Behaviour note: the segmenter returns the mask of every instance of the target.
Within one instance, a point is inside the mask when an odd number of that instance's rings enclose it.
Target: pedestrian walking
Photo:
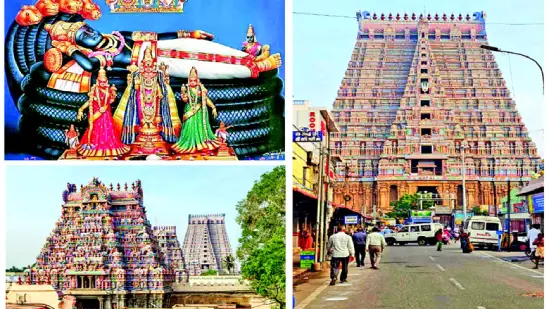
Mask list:
[[[380,260],[382,252],[387,244],[383,235],[380,233],[379,228],[375,227],[371,230],[373,231],[367,235],[366,246],[368,248],[368,252],[370,257],[371,267],[373,269],[378,269],[378,264]]]
[[[437,241],[437,251],[442,251],[443,239],[443,232],[441,227],[435,234],[435,238]]]
[[[354,245],[355,251],[355,257],[357,265],[357,267],[365,266],[364,262],[366,251],[366,238],[367,236],[362,227],[359,227],[357,231],[357,232],[354,233],[352,237]]]
[[[331,280],[330,285],[335,285],[339,272],[339,266],[341,263],[341,274],[340,279],[341,283],[347,282],[348,266],[350,257],[354,257],[354,248],[353,241],[351,236],[347,235],[343,226],[338,226],[338,233],[334,234],[329,237],[328,246],[328,252],[331,254],[330,273]]]
[[[533,244],[536,246],[535,263],[534,269],[538,269],[540,259],[543,258],[544,258],[544,235],[543,233],[539,233],[537,238],[534,240]]]
[[[534,245],[534,241],[537,239],[539,234],[541,233],[540,228],[540,224],[533,224],[530,230],[528,231],[529,247],[532,252],[536,250],[536,246]]]

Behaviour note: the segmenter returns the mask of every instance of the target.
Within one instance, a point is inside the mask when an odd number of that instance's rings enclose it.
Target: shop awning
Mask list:
[[[316,194],[309,190],[305,188],[295,184],[293,186],[293,191],[296,192],[300,193],[308,197],[315,199],[317,199],[317,198]]]
[[[327,203],[335,208],[341,209],[345,209],[355,213],[367,219],[373,219],[373,216],[362,213],[353,209],[349,207],[344,205],[338,204],[331,202],[329,202]]]
[[[530,195],[542,192],[544,192],[544,177],[540,177],[539,179],[535,179],[530,181],[528,185],[522,188],[517,196],[523,196]]]

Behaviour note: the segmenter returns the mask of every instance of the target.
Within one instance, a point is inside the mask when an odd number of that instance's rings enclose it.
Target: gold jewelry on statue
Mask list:
[[[177,37],[180,38],[189,38],[191,35],[189,31],[182,30],[178,30],[177,33]]]
[[[79,22],[73,23],[63,21],[59,21],[51,25],[49,24],[44,27],[51,37],[52,41],[59,41],[68,42],[72,44],[76,44],[75,39],[77,31],[81,28],[87,24],[83,22]]]
[[[72,45],[68,47],[67,49],[67,53],[70,57],[75,51],[79,51],[79,47],[78,49],[76,46]]]

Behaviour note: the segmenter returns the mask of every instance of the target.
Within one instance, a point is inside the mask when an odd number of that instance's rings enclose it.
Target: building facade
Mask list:
[[[484,12],[464,15],[429,14],[417,16],[413,14],[379,15],[366,12],[357,12],[358,34],[353,53],[333,107],[333,115],[342,132],[332,134],[331,147],[333,154],[342,156],[344,162],[337,167],[337,174],[348,176],[348,185],[339,184],[334,190],[335,203],[343,203],[347,195],[347,204],[354,209],[365,209],[369,213],[375,209],[384,213],[390,211],[390,203],[403,195],[421,192],[457,196],[457,206],[463,205],[462,191],[466,191],[466,204],[468,208],[481,205],[499,205],[508,191],[506,181],[511,180],[511,188],[517,188],[530,179],[530,173],[538,171],[541,160],[506,85],[492,52],[481,48],[483,44],[488,45]],[[465,171],[466,186],[462,187],[462,167]],[[450,206],[450,200],[446,199],[441,206]]]
[[[184,268],[185,267],[182,250],[179,242],[177,236],[176,230],[176,226],[154,226],[153,231],[154,235],[158,241],[160,250],[160,257],[163,263],[169,267],[170,267],[175,276],[175,281],[178,282],[182,281],[186,272]]]
[[[222,273],[226,268],[225,261],[228,256],[232,256],[232,251],[226,230],[225,223],[225,214],[213,214],[211,215],[189,215],[188,226],[184,241],[183,250],[186,270],[190,276],[196,276],[211,269]],[[234,272],[239,272],[236,268]]]
[[[299,256],[300,251],[312,251],[309,249],[315,248],[317,261],[322,260],[324,256],[324,247],[316,244],[325,244],[327,240],[328,225],[332,216],[334,172],[335,166],[334,161],[339,161],[339,156],[332,155],[329,150],[330,140],[330,134],[339,131],[331,114],[324,108],[311,107],[308,100],[294,100],[293,113],[293,163],[292,167],[293,187],[293,233],[294,263],[300,265]]]

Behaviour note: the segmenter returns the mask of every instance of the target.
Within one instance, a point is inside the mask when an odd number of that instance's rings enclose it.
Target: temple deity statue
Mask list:
[[[232,125],[228,126],[227,127],[223,121],[220,122],[220,127],[216,130],[215,134],[218,139],[223,143],[226,143],[228,134],[227,130],[233,127]]]
[[[246,36],[246,41],[242,43],[242,51],[243,51],[252,56],[256,58],[254,59],[257,61],[263,60],[270,56],[270,49],[269,45],[261,45],[257,40],[253,26],[249,24],[248,30]]]
[[[186,153],[207,152],[216,150],[221,144],[212,131],[209,118],[208,108],[211,108],[213,117],[217,118],[217,111],[215,106],[208,96],[207,90],[201,83],[198,76],[197,70],[193,67],[189,75],[188,84],[181,87],[181,93],[182,99],[185,104],[182,120],[182,129],[178,142],[172,146],[173,151],[177,153]]]
[[[169,77],[166,66],[162,64],[158,67],[156,59],[151,48],[145,48],[141,61],[136,60],[128,69],[130,73],[128,77],[128,85],[114,114],[115,130],[122,142],[126,144],[140,143],[146,153],[157,153],[153,143],[164,141],[170,143],[176,142],[180,127],[180,123],[174,95],[169,85]]]
[[[65,131],[65,141],[66,143],[69,147],[71,151],[76,151],[76,149],[79,145],[78,135],[79,135],[78,129],[75,129],[74,125],[72,124],[71,124],[69,129]]]
[[[121,143],[115,135],[113,128],[113,122],[111,108],[110,106],[116,98],[116,88],[113,86],[109,87],[105,70],[101,69],[97,80],[97,84],[92,87],[88,94],[89,100],[79,109],[77,118],[79,120],[83,119],[83,111],[88,108],[88,128],[84,134],[77,150],[79,154],[86,156],[119,156],[129,151],[129,147]]]

